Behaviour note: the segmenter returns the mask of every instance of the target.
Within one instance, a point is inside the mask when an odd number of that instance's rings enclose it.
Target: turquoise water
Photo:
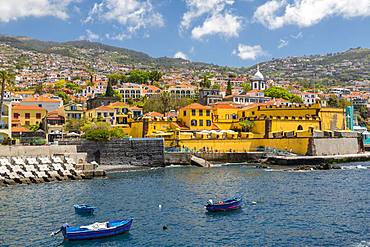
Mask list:
[[[103,246],[370,246],[370,169],[341,170],[301,172],[268,171],[245,166],[222,166],[213,168],[178,167],[119,173],[105,179],[51,183],[0,188],[0,246],[6,246]],[[99,240],[71,243],[62,243],[62,234],[52,238],[48,235],[67,221],[70,225],[83,224],[130,217],[135,218],[130,234]],[[242,210],[229,213],[215,214],[206,213],[203,206],[209,198],[214,196],[225,197],[237,193],[243,194],[245,205]],[[76,203],[90,203],[98,207],[99,211],[93,216],[80,216],[75,214],[72,205]],[[163,225],[169,226],[167,231],[162,230]]]

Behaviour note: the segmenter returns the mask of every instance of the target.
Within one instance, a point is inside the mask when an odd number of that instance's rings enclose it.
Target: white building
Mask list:
[[[120,87],[118,89],[119,92],[122,96],[123,102],[127,102],[128,99],[138,99],[142,97],[144,95],[143,86],[138,84],[132,83],[122,83]]]
[[[251,89],[254,90],[260,90],[262,91],[266,89],[266,82],[265,82],[263,74],[260,72],[259,67],[257,64],[257,71],[251,79]]]
[[[319,97],[315,93],[305,92],[307,93],[302,93],[301,96],[302,100],[305,105],[310,105],[315,104],[318,99],[319,101]]]

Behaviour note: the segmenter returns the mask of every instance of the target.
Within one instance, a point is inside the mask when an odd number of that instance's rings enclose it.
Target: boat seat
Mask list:
[[[108,222],[105,222],[101,223],[98,222],[94,223],[90,225],[84,226],[80,226],[80,228],[82,228],[90,230],[94,230],[94,231],[107,229],[109,228],[108,226]]]

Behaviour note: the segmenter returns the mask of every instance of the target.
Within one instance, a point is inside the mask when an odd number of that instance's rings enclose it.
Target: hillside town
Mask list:
[[[334,131],[358,131],[363,137],[364,144],[370,144],[370,135],[368,131],[370,124],[370,80],[355,81],[341,87],[329,85],[316,81],[309,64],[303,72],[312,77],[312,81],[303,84],[279,76],[266,78],[263,73],[273,74],[275,68],[257,65],[252,73],[237,73],[210,68],[196,71],[176,68],[159,70],[151,68],[129,65],[125,66],[98,59],[92,61],[82,58],[75,58],[52,53],[48,54],[15,48],[1,43],[0,61],[2,86],[1,143],[10,145],[19,144],[28,145],[51,144],[70,138],[83,138],[98,141],[114,138],[127,138],[158,137],[165,138],[167,148],[185,148],[199,150],[221,149],[201,141],[195,144],[187,140],[200,139],[232,139],[251,138],[257,141],[248,151],[264,145],[262,139],[292,136],[334,135]],[[308,150],[296,150],[290,145],[276,144],[273,148],[305,154]],[[348,68],[355,65],[349,61],[332,71]],[[233,145],[225,146],[222,149],[235,150],[240,149],[234,140]],[[104,53],[104,51],[85,49],[86,54]]]

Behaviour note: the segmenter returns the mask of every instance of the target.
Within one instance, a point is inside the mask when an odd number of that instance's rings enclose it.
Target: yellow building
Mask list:
[[[114,124],[115,114],[115,109],[107,106],[101,106],[87,111],[86,114],[87,118],[91,121],[99,121],[109,123],[112,125]]]
[[[238,115],[239,108],[238,108],[232,104],[228,103],[216,103],[212,108],[213,119],[212,120],[216,127],[217,126],[219,129],[224,130],[228,130],[232,129],[235,124],[239,122]]]
[[[12,108],[12,127],[27,126],[37,125],[41,124],[47,113],[46,109],[42,108],[38,106],[30,105],[13,105]]]
[[[85,110],[82,105],[83,104],[74,103],[70,103],[68,104],[63,106],[64,108],[65,115],[66,121],[71,120],[78,120],[83,119],[85,111]]]
[[[3,105],[2,109],[0,111],[1,116],[0,125],[0,143],[1,143],[9,137],[11,137],[11,130],[12,108],[10,103],[8,103],[4,102]]]
[[[194,103],[179,109],[178,120],[179,123],[185,126],[191,130],[210,130],[218,127],[213,125],[212,117],[213,119],[212,108],[209,106],[204,106],[200,104],[196,103]]]

